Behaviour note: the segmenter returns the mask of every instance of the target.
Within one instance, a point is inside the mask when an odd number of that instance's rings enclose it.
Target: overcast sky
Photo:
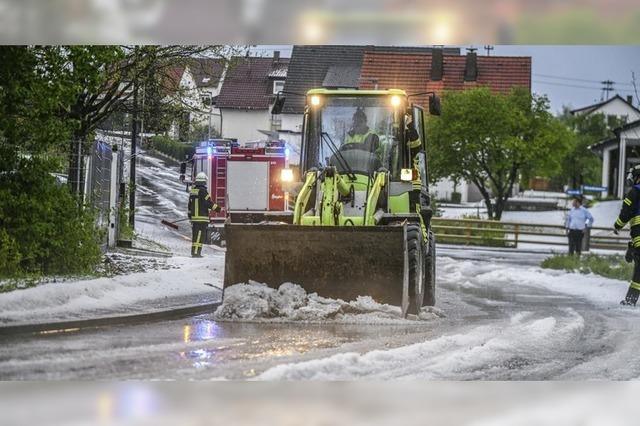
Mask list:
[[[491,55],[520,56],[532,56],[532,78],[533,92],[548,95],[553,112],[561,111],[563,104],[575,108],[589,105],[600,100],[602,94],[600,82],[604,80],[614,80],[614,91],[626,99],[626,95],[634,95],[634,105],[638,107],[638,99],[631,84],[632,80],[631,72],[635,71],[640,91],[640,46],[514,46],[496,46]],[[281,50],[283,56],[291,56],[291,45],[281,46],[257,46],[253,51],[266,54],[273,50]],[[480,47],[478,53],[483,55],[487,52]],[[462,46],[462,54],[466,52]]]

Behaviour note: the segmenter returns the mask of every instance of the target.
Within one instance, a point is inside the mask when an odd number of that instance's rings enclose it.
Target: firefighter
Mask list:
[[[191,253],[192,257],[201,257],[202,248],[209,222],[209,213],[211,209],[217,212],[221,210],[220,206],[212,202],[211,198],[207,190],[207,175],[202,172],[197,174],[194,185],[190,191],[188,206],[188,216],[192,224],[192,246]]]
[[[407,144],[410,150],[410,156],[413,166],[413,170],[417,172],[412,180],[412,190],[409,194],[411,209],[414,210],[418,209],[420,205],[420,196],[422,185],[422,178],[419,173],[420,167],[419,167],[417,154],[420,152],[421,146],[421,142],[419,133],[411,119],[411,115],[407,115],[405,118],[406,125],[405,132]]]
[[[627,261],[634,261],[634,270],[632,279],[625,299],[620,302],[621,305],[628,305],[635,306],[640,294],[640,165],[636,165],[630,169],[626,179],[626,184],[632,187],[623,200],[622,208],[618,217],[614,225],[614,232],[616,235],[629,221],[630,227],[631,243],[628,250]]]

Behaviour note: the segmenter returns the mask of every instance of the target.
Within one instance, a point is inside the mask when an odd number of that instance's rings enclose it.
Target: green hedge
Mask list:
[[[186,158],[190,158],[195,152],[195,143],[184,143],[173,139],[167,136],[158,135],[151,138],[150,143],[150,148],[169,156],[179,161],[184,161]]]
[[[601,256],[593,254],[579,256],[558,255],[545,259],[541,265],[544,268],[584,273],[592,273],[609,278],[624,280],[631,279],[633,272],[633,263],[627,263],[622,256],[618,255],[608,256]]]
[[[50,168],[45,162],[35,159],[22,159],[16,170],[0,173],[0,277],[7,278],[45,274],[75,274],[90,273],[100,260],[101,256],[99,243],[101,234],[95,227],[95,215],[86,209],[80,209],[66,186],[59,186],[49,172]]]

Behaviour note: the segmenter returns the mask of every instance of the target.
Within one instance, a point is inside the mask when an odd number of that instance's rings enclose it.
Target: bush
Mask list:
[[[185,143],[177,141],[167,136],[158,135],[151,138],[150,144],[150,148],[158,151],[179,161],[184,161],[186,157],[190,158],[195,152],[195,145],[192,143]]]
[[[633,273],[633,264],[625,261],[623,256],[618,255],[608,256],[601,256],[593,254],[580,256],[558,255],[545,259],[541,265],[544,268],[584,273],[593,273],[604,277],[623,280],[630,279]]]
[[[0,229],[0,276],[5,276],[12,277],[19,269],[19,265],[21,257],[20,254],[19,247],[13,237],[9,235],[5,229]]]
[[[55,179],[47,172],[50,168],[45,161],[34,159],[21,159],[16,170],[0,174],[0,256],[0,277],[15,277],[30,274],[74,274],[91,272],[93,268],[100,260],[101,254],[99,245],[100,233],[95,226],[95,218],[91,211],[79,208],[76,201],[65,187],[57,185]]]

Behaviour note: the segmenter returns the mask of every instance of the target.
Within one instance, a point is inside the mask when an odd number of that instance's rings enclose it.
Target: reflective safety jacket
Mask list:
[[[620,230],[629,222],[631,236],[634,247],[640,247],[640,185],[634,185],[623,200],[622,208],[618,217],[614,225],[615,229]]]
[[[376,133],[369,129],[366,133],[362,134],[357,134],[349,132],[346,137],[345,140],[345,144],[358,143],[365,143],[370,137],[374,140],[373,138],[377,136]]]
[[[188,216],[191,222],[209,222],[209,211],[215,207],[205,186],[201,185],[196,185],[191,188],[188,203]]]

